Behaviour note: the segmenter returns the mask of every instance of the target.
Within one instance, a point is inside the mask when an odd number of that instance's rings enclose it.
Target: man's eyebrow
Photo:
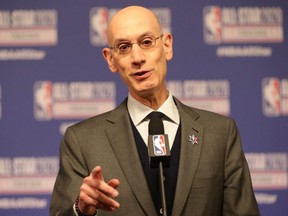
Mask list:
[[[150,31],[142,33],[139,37],[138,35],[137,41],[138,40],[143,37],[148,36],[154,35],[154,33]],[[131,42],[132,41],[126,38],[118,38],[114,41],[114,45],[116,43],[127,41]]]
[[[114,44],[122,42],[130,42],[130,40],[129,39],[119,38],[115,40],[114,43]]]

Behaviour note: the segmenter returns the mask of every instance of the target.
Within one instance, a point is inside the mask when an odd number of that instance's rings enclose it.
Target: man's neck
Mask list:
[[[139,95],[133,94],[131,91],[130,93],[133,98],[143,104],[149,107],[154,110],[156,110],[165,102],[169,95],[169,91],[166,90],[166,91],[159,92],[158,94],[156,93],[146,94],[142,96],[143,95]]]

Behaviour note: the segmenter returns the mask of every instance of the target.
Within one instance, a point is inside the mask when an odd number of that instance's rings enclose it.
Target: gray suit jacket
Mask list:
[[[257,204],[253,192],[249,171],[241,146],[240,138],[234,121],[229,118],[205,111],[188,107],[175,99],[180,114],[181,124],[181,147],[178,177],[172,216],[224,216],[241,215],[246,216],[259,215]],[[73,215],[72,206],[79,193],[79,188],[82,183],[82,179],[88,175],[96,165],[101,165],[105,180],[116,178],[120,179],[119,195],[117,199],[121,205],[119,209],[114,212],[99,211],[98,215],[140,216],[144,215],[153,216],[157,215],[141,165],[134,139],[127,109],[126,100],[114,110],[89,119],[68,128],[60,147],[60,169],[55,184],[50,207],[50,215]],[[198,138],[198,143],[193,144],[189,139],[190,134]]]

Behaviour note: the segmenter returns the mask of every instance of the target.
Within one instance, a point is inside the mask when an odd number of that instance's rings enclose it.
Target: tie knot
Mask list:
[[[161,121],[164,115],[162,112],[154,111],[149,114],[150,119],[161,119]]]
[[[160,112],[154,111],[149,114],[150,120],[148,128],[148,131],[150,135],[159,134],[164,134],[164,126],[162,120],[164,114]]]

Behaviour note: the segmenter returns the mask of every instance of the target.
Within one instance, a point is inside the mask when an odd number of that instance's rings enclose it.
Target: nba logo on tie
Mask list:
[[[158,156],[162,155],[166,155],[166,152],[165,139],[164,135],[153,135],[153,144],[154,154]]]

